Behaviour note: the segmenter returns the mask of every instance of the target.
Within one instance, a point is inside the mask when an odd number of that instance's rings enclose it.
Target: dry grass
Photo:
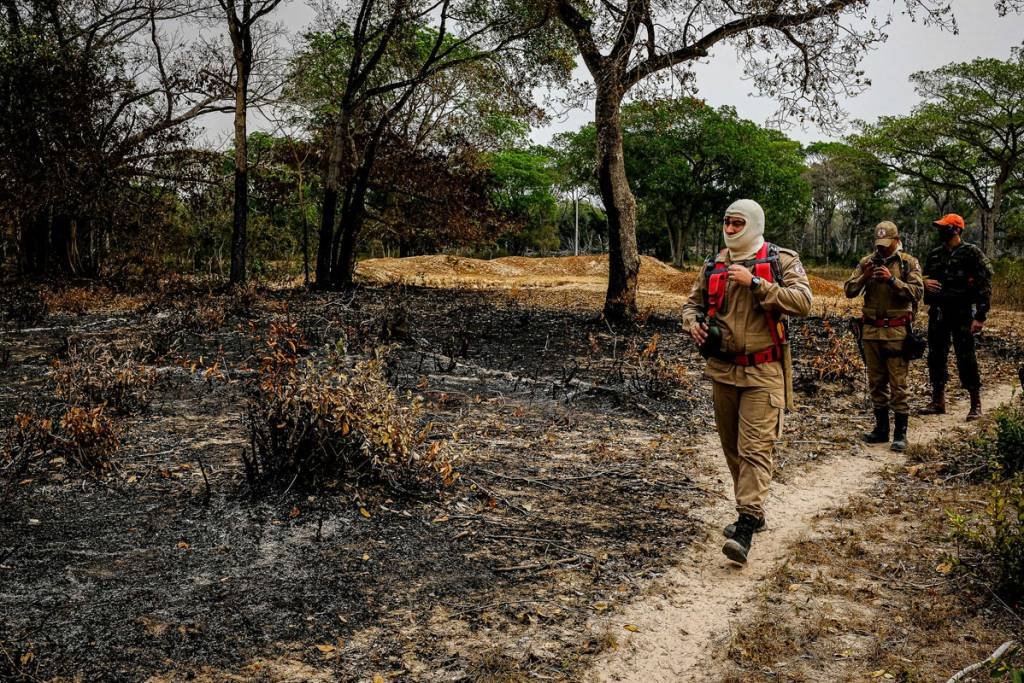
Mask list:
[[[542,258],[512,257],[484,260],[446,255],[434,255],[395,259],[370,259],[358,263],[357,274],[368,281],[383,284],[402,284],[425,287],[504,291],[514,298],[528,300],[533,305],[576,310],[587,307],[600,308],[607,285],[608,263],[605,255]],[[655,310],[677,310],[692,287],[697,274],[696,270],[680,271],[654,258],[644,255],[641,259],[639,279],[639,297],[641,306]],[[833,298],[842,296],[841,286],[825,278],[810,274],[811,288],[817,296]]]
[[[819,522],[818,537],[796,544],[790,559],[766,581],[755,616],[736,628],[724,654],[723,681],[779,681],[866,680],[942,681],[968,664],[986,658],[999,644],[1013,637],[1021,622],[990,596],[972,590],[953,573],[948,558],[952,550],[944,510],[969,508],[981,493],[975,487],[937,487],[901,471],[879,484],[873,492]]]

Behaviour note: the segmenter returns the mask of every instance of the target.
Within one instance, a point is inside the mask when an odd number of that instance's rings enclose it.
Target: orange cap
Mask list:
[[[963,218],[959,215],[950,213],[938,220],[933,222],[933,226],[955,227],[962,230],[966,227]]]

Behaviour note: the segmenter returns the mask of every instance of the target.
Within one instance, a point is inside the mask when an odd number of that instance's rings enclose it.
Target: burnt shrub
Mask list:
[[[40,472],[59,469],[65,466],[93,474],[101,474],[111,469],[111,457],[119,446],[120,430],[116,422],[107,415],[103,405],[88,409],[72,405],[57,419],[33,412],[18,413],[3,434],[0,456],[0,486],[2,490],[1,500],[7,500],[23,480]]]
[[[624,373],[626,389],[634,395],[661,398],[669,396],[677,389],[687,391],[693,389],[693,381],[682,364],[669,362],[659,349],[660,333],[655,333],[647,344],[641,349],[631,348],[626,352],[625,357],[630,366]]]
[[[15,415],[11,425],[4,432],[0,457],[0,501],[8,501],[12,494],[35,466],[44,461],[54,442],[53,421],[31,413],[20,413]]]
[[[850,335],[843,331],[844,321],[840,316],[826,315],[820,319],[820,325],[813,326],[805,324],[803,328],[806,354],[804,375],[801,379],[813,386],[823,381],[834,381],[849,382],[862,374],[863,366],[855,342]]]
[[[447,448],[440,440],[427,444],[429,429],[418,429],[421,406],[418,401],[401,401],[385,377],[385,357],[379,353],[353,365],[348,358],[332,351],[317,359],[301,357],[303,347],[292,326],[275,325],[268,341],[269,353],[264,357],[257,372],[248,406],[247,417],[251,447],[243,456],[243,464],[253,494],[268,487],[321,491],[346,482],[366,483],[381,482],[397,489],[451,484],[458,476]]]
[[[96,346],[80,349],[72,345],[68,351],[66,359],[53,361],[51,377],[55,385],[55,393],[58,398],[70,404],[91,406],[104,405],[121,414],[128,414],[145,410],[152,401],[151,392],[156,382],[156,373],[153,369],[134,360],[129,353],[119,354]]]
[[[99,286],[69,286],[48,288],[42,291],[41,295],[46,303],[48,311],[52,313],[65,313],[73,315],[80,315],[98,308],[112,299],[113,293],[105,287]]]
[[[120,429],[115,421],[105,414],[105,406],[100,405],[90,408],[71,406],[59,421],[59,430],[55,438],[52,454],[67,463],[77,465],[80,469],[99,474],[110,469],[112,456],[119,446]]]

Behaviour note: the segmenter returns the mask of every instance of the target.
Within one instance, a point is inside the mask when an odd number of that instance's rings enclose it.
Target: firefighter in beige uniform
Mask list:
[[[909,410],[907,385],[908,363],[903,354],[903,346],[924,290],[924,284],[921,267],[917,259],[901,251],[897,225],[885,220],[875,227],[876,251],[864,257],[845,284],[846,297],[853,298],[864,292],[861,333],[862,344],[875,420],[874,430],[863,435],[865,441],[871,443],[885,443],[889,441],[890,409],[894,415],[892,451],[905,451]]]
[[[706,262],[689,295],[683,310],[683,324],[708,358],[705,375],[713,381],[714,413],[722,447],[733,479],[738,520],[724,529],[728,540],[722,550],[733,561],[745,564],[754,532],[765,526],[763,505],[772,478],[774,441],[781,436],[784,408],[792,408],[791,369],[785,315],[806,316],[810,311],[812,294],[807,277],[796,252],[764,243],[764,210],[753,200],[738,200],[727,209],[724,221],[725,250]]]

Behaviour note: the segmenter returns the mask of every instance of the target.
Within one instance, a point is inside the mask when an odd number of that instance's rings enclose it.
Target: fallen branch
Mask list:
[[[529,563],[517,565],[498,567],[492,569],[496,572],[506,572],[526,570],[546,569],[552,567],[567,564],[575,561],[579,558],[579,554],[574,556],[547,562],[543,562]]]
[[[476,467],[479,471],[492,476],[511,481],[516,481],[529,483],[537,485],[564,493],[567,491],[563,488],[552,485],[541,479],[535,479],[527,477],[506,475],[489,470],[481,467]]]
[[[1013,640],[1005,642],[998,648],[986,659],[980,662],[975,663],[961,670],[948,679],[947,683],[955,683],[962,680],[969,674],[987,665],[995,664],[1014,644]]]

